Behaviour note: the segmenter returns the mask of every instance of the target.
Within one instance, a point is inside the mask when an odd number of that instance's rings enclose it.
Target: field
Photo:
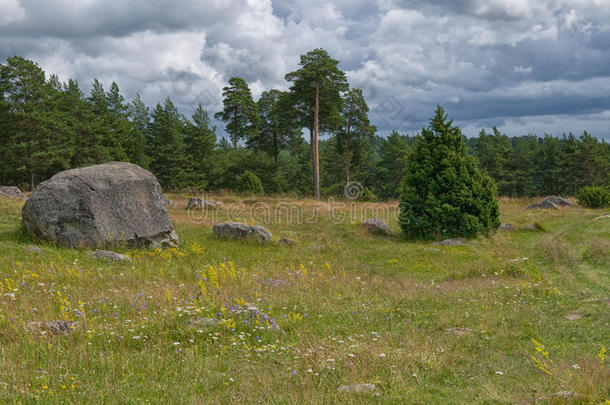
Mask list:
[[[250,199],[232,195],[217,196],[227,208],[219,212],[191,215],[184,209],[186,196],[175,196],[171,214],[180,237],[180,249],[140,251],[116,250],[133,256],[131,263],[108,262],[90,257],[90,251],[69,249],[30,239],[20,228],[21,202],[0,199],[0,403],[266,403],[289,404],[308,403],[610,403],[610,362],[606,353],[610,339],[610,211],[567,208],[556,211],[525,211],[528,200],[501,200],[501,221],[513,223],[516,229],[471,241],[465,246],[440,246],[404,240],[391,213],[397,204],[336,204],[329,217],[329,205],[308,200]],[[275,240],[269,244],[217,239],[211,232],[212,223],[229,217],[249,222],[264,219]],[[395,237],[369,236],[351,216],[371,215],[372,210],[388,215]],[[25,327],[29,321],[63,320],[79,321],[70,334],[58,335]],[[375,384],[370,392],[338,391],[341,385]],[[248,303],[256,306],[270,318],[238,313]],[[282,236],[296,241],[292,247],[277,243]],[[43,252],[31,252],[27,246],[36,244]],[[539,226],[533,230],[523,229],[534,222]],[[281,213],[285,206],[295,214]]]

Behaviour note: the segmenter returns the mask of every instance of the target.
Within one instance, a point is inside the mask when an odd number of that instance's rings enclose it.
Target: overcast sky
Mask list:
[[[256,98],[270,88],[287,89],[284,74],[298,67],[299,55],[318,47],[325,48],[347,74],[352,86],[363,88],[371,109],[371,119],[383,135],[392,129],[413,133],[428,121],[436,104],[442,104],[469,137],[494,125],[510,135],[591,131],[593,135],[610,139],[610,0],[336,0],[331,3],[320,0],[185,0],[180,2],[165,0],[0,0],[0,61],[15,53],[37,61],[48,74],[56,72],[62,80],[77,79],[86,93],[94,76],[106,85],[115,80],[128,100],[138,91],[150,106],[169,95],[184,113],[189,113],[199,101],[212,113],[221,108],[221,89],[232,75],[246,78]]]

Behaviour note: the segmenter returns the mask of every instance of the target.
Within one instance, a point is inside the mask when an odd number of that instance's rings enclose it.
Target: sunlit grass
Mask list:
[[[389,224],[396,234],[392,239],[365,234],[356,221],[336,223],[328,218],[328,209],[309,223],[266,223],[275,240],[268,244],[217,239],[211,234],[212,218],[194,222],[185,209],[187,196],[172,196],[176,206],[170,210],[180,236],[179,249],[141,251],[117,250],[133,257],[128,264],[91,259],[89,250],[73,250],[30,239],[20,229],[20,202],[0,199],[0,402],[80,403],[84,402],[251,403],[503,403],[556,402],[601,403],[610,397],[610,365],[604,351],[610,346],[610,271],[608,249],[610,226],[608,219],[592,220],[609,212],[572,208],[546,212],[523,210],[529,201],[501,199],[501,221],[514,223],[516,232],[502,232],[456,247],[434,248],[427,243],[405,242],[394,219]],[[27,321],[63,320],[79,322],[73,332],[62,337],[27,331]],[[338,392],[338,386],[357,383],[375,383],[375,392],[358,394]],[[257,201],[237,195],[220,195],[226,207],[252,207]],[[248,303],[260,309],[268,317],[239,314]],[[318,204],[312,200],[287,200],[310,209]],[[535,221],[543,225],[545,231],[520,230]],[[283,236],[297,241],[295,246],[282,246],[276,241]],[[246,211],[240,211],[243,221],[256,222]],[[29,252],[28,245],[41,246],[43,253]],[[283,200],[269,197],[263,201],[271,206]],[[216,219],[228,219],[226,209]]]

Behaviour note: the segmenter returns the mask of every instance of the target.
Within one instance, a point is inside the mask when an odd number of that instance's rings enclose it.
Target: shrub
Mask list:
[[[261,181],[259,177],[254,173],[246,169],[239,178],[238,181],[238,191],[243,192],[249,192],[258,195],[264,194],[263,186]]]
[[[610,207],[610,188],[606,187],[598,186],[587,186],[580,189],[578,195],[578,199],[580,204],[587,207],[594,208],[603,208]]]
[[[370,188],[366,187],[362,190],[362,194],[360,198],[361,201],[368,202],[376,202],[378,201],[378,197],[372,192]]]
[[[402,190],[400,207],[401,211],[400,222],[403,231],[410,237],[426,238],[439,237],[473,237],[481,233],[488,233],[499,226],[499,211],[496,186],[490,176],[479,168],[477,161],[466,153],[466,146],[459,128],[452,125],[454,121],[448,121],[443,109],[438,105],[435,115],[431,120],[428,129],[422,129],[422,133],[417,137],[414,151],[409,156]]]

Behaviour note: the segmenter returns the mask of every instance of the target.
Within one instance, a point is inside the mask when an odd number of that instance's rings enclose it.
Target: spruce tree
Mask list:
[[[211,122],[208,114],[201,104],[199,104],[192,116],[192,123],[188,122],[186,127],[185,140],[186,153],[188,157],[189,167],[189,185],[198,190],[204,190],[207,186],[206,178],[210,175],[210,170],[213,164],[213,157],[216,140],[215,127],[211,126]]]
[[[131,147],[130,143],[132,132],[132,124],[129,120],[129,109],[125,102],[124,98],[121,94],[117,83],[113,81],[106,96],[108,107],[108,119],[107,136],[113,138],[113,142],[117,145],[112,159],[133,161],[127,152]]]
[[[184,127],[183,117],[179,113],[176,107],[168,97],[165,101],[163,107],[158,103],[152,114],[152,119],[148,149],[148,153],[151,158],[150,168],[157,177],[162,186],[175,190],[179,190],[185,186],[187,177],[186,169],[187,165],[183,135]]]
[[[401,211],[400,222],[402,229],[409,237],[426,238],[449,237],[474,237],[481,233],[487,234],[499,226],[499,212],[496,187],[490,176],[479,168],[476,159],[466,154],[466,147],[460,129],[449,120],[443,109],[439,105],[427,129],[423,129],[421,134],[417,139],[414,151],[410,154],[407,165],[407,171],[404,179],[400,207]]]
[[[144,168],[148,168],[150,164],[150,157],[147,155],[146,148],[147,141],[149,137],[150,121],[150,116],[149,109],[141,98],[138,93],[128,107],[128,113],[131,124],[130,128],[131,132],[128,139],[125,149],[127,155],[130,161]]]
[[[45,73],[36,63],[18,56],[7,58],[6,64],[0,65],[0,94],[6,113],[2,120],[2,125],[6,131],[3,135],[4,140],[1,145],[3,157],[11,164],[9,171],[14,183],[21,185],[28,182],[33,190],[36,183],[45,179],[50,171],[65,167],[69,159],[64,152],[69,150],[69,144],[64,137],[61,128],[63,124],[57,117],[57,80],[50,82],[45,81]]]

